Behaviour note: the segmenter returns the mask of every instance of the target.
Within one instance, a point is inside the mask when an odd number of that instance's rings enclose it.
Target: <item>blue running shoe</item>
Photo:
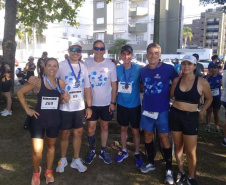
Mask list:
[[[127,152],[121,151],[119,151],[117,157],[115,159],[116,162],[122,162],[123,160],[124,159],[128,157],[129,156]]]
[[[91,151],[90,151],[86,157],[84,162],[87,164],[91,164],[93,160],[96,156],[95,152]]]
[[[136,166],[140,168],[143,164],[143,162],[142,158],[140,154],[135,154],[135,156]]]
[[[140,169],[142,173],[149,173],[147,172],[151,171],[155,170],[155,165],[151,163],[147,163],[149,164],[143,164],[141,168]]]
[[[104,160],[104,163],[108,164],[112,163],[112,160],[107,152],[103,151],[104,152],[100,153],[99,158]]]
[[[210,125],[206,125],[205,130],[205,131],[210,132]]]

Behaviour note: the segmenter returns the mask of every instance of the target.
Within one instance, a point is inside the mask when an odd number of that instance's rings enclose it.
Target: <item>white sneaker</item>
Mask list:
[[[166,178],[164,182],[166,184],[174,184],[173,173],[171,170],[168,170],[166,173]]]
[[[58,162],[58,165],[56,169],[56,172],[61,173],[65,172],[64,171],[64,169],[68,164],[67,159],[65,160],[60,159]]]
[[[0,112],[1,115],[3,113],[8,110],[6,108]]]
[[[7,110],[0,115],[2,116],[11,116],[12,115],[12,111],[8,112],[10,111]]]
[[[71,164],[70,163],[71,168],[77,169],[79,172],[86,172],[87,171],[87,167],[83,165],[83,164],[80,158],[78,159],[74,159],[73,157]]]

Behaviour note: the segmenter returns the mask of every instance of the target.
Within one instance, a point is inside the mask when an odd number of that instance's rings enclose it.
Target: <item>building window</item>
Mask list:
[[[150,40],[153,40],[153,34],[150,34]]]
[[[98,2],[97,1],[96,6],[97,9],[104,8],[104,2],[100,1],[102,2]]]
[[[97,18],[96,20],[96,24],[104,24],[104,17],[100,18]]]
[[[144,35],[142,34],[138,34],[140,35],[136,35],[136,38],[137,44],[142,44]]]
[[[115,35],[115,39],[122,39],[123,38],[123,34],[119,33],[116,33]]]
[[[116,24],[123,24],[124,22],[124,18],[116,18]]]
[[[123,4],[125,3],[121,2],[120,3],[116,3],[116,9],[123,9]]]
[[[104,33],[97,33],[96,36],[96,40],[100,40],[104,41]]]

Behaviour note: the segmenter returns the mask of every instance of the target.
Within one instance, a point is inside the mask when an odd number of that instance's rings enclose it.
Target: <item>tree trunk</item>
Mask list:
[[[17,5],[17,0],[6,0],[5,3],[5,22],[4,31],[3,48],[3,57],[5,62],[9,63],[12,73],[13,86],[11,87],[14,87],[14,73],[15,59],[16,45],[17,45],[15,41],[16,29],[16,23]],[[12,91],[14,91],[14,88],[12,88]]]
[[[160,19],[160,0],[155,0],[155,8],[154,23],[154,43],[160,44],[159,43],[159,35]]]

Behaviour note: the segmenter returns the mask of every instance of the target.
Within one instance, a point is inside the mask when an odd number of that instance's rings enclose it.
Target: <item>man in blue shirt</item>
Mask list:
[[[141,167],[143,163],[141,156],[139,152],[140,138],[139,130],[141,113],[140,96],[140,72],[141,66],[137,64],[131,62],[133,55],[133,48],[129,45],[124,45],[121,50],[121,58],[124,63],[116,68],[117,72],[118,89],[117,104],[117,120],[121,127],[121,135],[122,151],[119,152],[116,158],[115,157],[116,162],[121,162],[128,157],[128,154],[126,146],[126,142],[128,135],[127,131],[130,123],[132,130],[135,149],[135,156],[136,166]]]
[[[149,62],[147,66],[141,69],[141,79],[144,86],[143,108],[142,113],[141,119],[140,128],[144,130],[145,136],[145,147],[148,159],[148,164],[141,166],[141,172],[146,173],[150,171],[155,170],[154,159],[154,150],[153,135],[156,126],[158,131],[160,140],[163,147],[164,156],[166,163],[166,178],[164,183],[169,184],[174,184],[172,168],[172,147],[170,146],[169,135],[168,115],[169,107],[169,99],[170,101],[169,92],[169,85],[170,81],[179,76],[173,67],[173,66],[160,62],[159,60],[161,57],[161,48],[157,43],[148,44],[146,57]]]
[[[181,64],[179,63],[179,59],[176,58],[175,60],[177,61],[171,63],[175,64],[174,65],[174,68],[178,74],[180,73],[181,69]]]
[[[207,124],[205,130],[209,132],[210,132],[210,121],[212,112],[213,112],[215,125],[215,130],[216,132],[220,132],[219,123],[219,113],[221,105],[221,93],[222,79],[222,75],[219,74],[219,67],[217,63],[213,63],[210,67],[210,74],[206,75],[204,78],[209,82],[213,98],[213,100],[210,106],[207,110],[206,119]]]
[[[211,64],[217,64],[219,67],[219,60],[218,55],[213,55],[211,58],[212,62],[209,63],[208,68],[210,71],[210,67],[213,65]]]

